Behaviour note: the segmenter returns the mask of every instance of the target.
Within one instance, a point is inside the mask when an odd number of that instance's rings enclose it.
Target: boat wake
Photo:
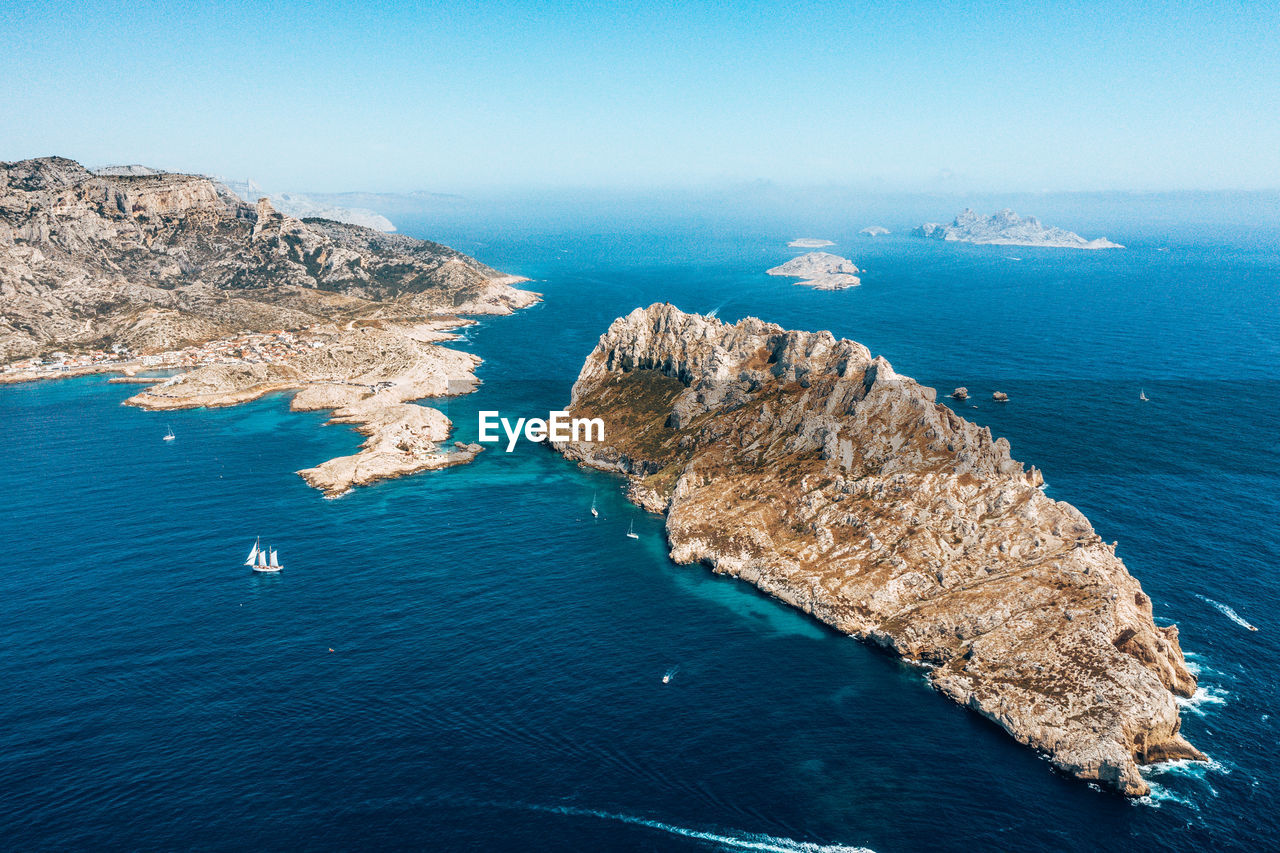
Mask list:
[[[1201,595],[1197,594],[1198,598],[1214,607],[1224,614],[1232,621],[1244,628],[1251,631],[1257,631],[1258,629],[1238,614],[1229,606]]]
[[[709,311],[706,315],[709,318],[717,318],[719,310],[720,310],[726,305],[729,300],[725,299]]]
[[[669,669],[663,676],[662,681],[665,684],[670,682],[674,678],[680,667],[678,665]]]
[[[558,807],[525,805],[530,810],[570,816],[589,817],[619,822],[720,845],[721,849],[761,851],[768,853],[875,853],[868,848],[855,846],[809,842],[770,835],[727,830],[718,833],[689,828],[631,815],[567,806]]]

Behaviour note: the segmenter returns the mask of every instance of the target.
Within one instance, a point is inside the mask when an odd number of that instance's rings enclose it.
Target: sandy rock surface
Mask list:
[[[572,392],[572,413],[606,420],[605,442],[561,444],[559,450],[589,466],[626,474],[636,503],[665,514],[672,559],[682,563],[700,562],[753,584],[838,629],[928,666],[934,688],[995,722],[1067,772],[1135,796],[1149,791],[1138,765],[1170,759],[1204,759],[1181,735],[1177,696],[1192,696],[1197,682],[1184,661],[1176,627],[1155,625],[1150,598],[1077,508],[1044,495],[1039,472],[1012,460],[1008,443],[935,401],[935,391],[902,376],[860,344],[820,332],[789,331],[750,317],[732,325],[657,303],[614,321],[586,361]]]

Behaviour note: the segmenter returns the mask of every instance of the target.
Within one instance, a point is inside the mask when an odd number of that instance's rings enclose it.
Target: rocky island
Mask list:
[[[859,231],[859,234],[871,237],[883,236],[889,234],[890,232],[887,228],[880,226],[869,226]]]
[[[913,235],[951,242],[964,242],[980,244],[1010,245],[1094,250],[1125,247],[1102,238],[1087,240],[1079,235],[1061,228],[1044,226],[1035,217],[1020,217],[1013,210],[1006,209],[985,218],[971,209],[966,209],[957,216],[951,225],[947,226],[937,223],[926,223],[914,229]]]
[[[787,245],[793,248],[809,248],[814,249],[828,247],[834,245],[832,241],[823,239],[807,238],[799,238],[789,242]]]
[[[0,164],[0,367],[5,381],[65,376],[92,370],[136,370],[149,367],[194,368],[131,397],[128,404],[155,409],[232,405],[275,391],[296,391],[294,409],[333,409],[335,422],[355,424],[368,438],[360,452],[298,473],[328,494],[390,476],[467,461],[479,448],[442,449],[451,425],[442,413],[409,402],[428,396],[466,392],[474,388],[475,357],[439,346],[453,328],[473,322],[463,315],[506,314],[536,302],[539,295],[512,287],[523,278],[505,275],[443,245],[320,218],[297,219],[277,212],[265,198],[250,206],[212,179],[130,166],[91,172],[72,160],[54,157]]]
[[[775,276],[800,278],[799,284],[821,290],[837,290],[860,285],[861,281],[857,275],[860,271],[852,261],[833,254],[822,252],[811,252],[793,259],[783,264],[767,270],[767,274]]]
[[[732,325],[659,303],[614,321],[587,359],[571,392],[573,415],[604,418],[606,442],[557,444],[559,451],[587,466],[628,476],[632,500],[665,516],[671,556],[677,563],[699,563],[748,582],[847,634],[874,643],[927,668],[929,681],[943,694],[990,719],[1067,772],[1132,796],[1148,792],[1140,764],[1205,757],[1181,736],[1177,696],[1192,696],[1197,682],[1184,661],[1176,627],[1155,625],[1150,598],[1077,508],[1044,495],[1039,472],[1012,460],[1008,443],[936,402],[936,392],[894,372],[889,363],[853,341],[783,328],[750,317]]]

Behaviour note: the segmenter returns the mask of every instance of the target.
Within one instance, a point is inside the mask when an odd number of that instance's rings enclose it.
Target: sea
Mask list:
[[[1128,246],[1100,252],[935,243],[906,233],[921,218],[890,208],[858,218],[790,210],[771,219],[745,211],[609,209],[562,219],[535,211],[492,221],[440,211],[397,220],[402,231],[448,243],[502,270],[528,276],[545,301],[513,316],[480,318],[454,345],[483,357],[476,394],[436,400],[462,441],[476,439],[478,410],[530,418],[564,406],[581,363],[614,318],[660,300],[732,321],[747,316],[858,340],[1012,445],[1014,458],[1042,469],[1050,496],[1080,507],[1151,596],[1159,624],[1176,624],[1201,688],[1182,708],[1184,732],[1212,761],[1150,767],[1151,796],[1130,800],[1064,775],[996,726],[933,692],[921,670],[835,632],[746,584],[669,560],[661,519],[626,502],[620,477],[581,469],[540,445],[491,446],[471,464],[394,480],[326,500],[293,472],[356,449],[362,437],[316,413],[290,413],[285,394],[223,409],[151,413],[120,405],[136,388],[99,376],[0,387],[0,842],[8,850],[508,850],[987,851],[1280,849],[1280,528],[1280,241],[1271,227],[1165,217],[1068,198],[1050,222]],[[860,288],[818,293],[763,272],[799,253],[788,240],[823,237],[864,269]],[[285,570],[265,577],[241,565],[256,538],[278,549]],[[959,404],[944,396],[963,384],[973,397]],[[857,232],[878,223],[893,233],[872,239]]]

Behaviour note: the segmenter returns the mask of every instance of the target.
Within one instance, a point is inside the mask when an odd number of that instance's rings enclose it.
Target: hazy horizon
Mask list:
[[[6,45],[0,70],[13,84],[0,93],[0,160],[59,154],[92,165],[131,163],[256,181],[282,190],[488,192],[737,186],[756,181],[789,186],[836,184],[868,192],[990,192],[1261,190],[1280,189],[1280,55],[1270,46],[1280,22],[1277,6],[1075,2],[1048,8],[988,3],[959,8],[935,4],[849,6],[835,3],[740,4],[458,3],[428,8],[394,3],[371,10],[330,3],[186,5],[93,3],[10,4],[0,28]]]

